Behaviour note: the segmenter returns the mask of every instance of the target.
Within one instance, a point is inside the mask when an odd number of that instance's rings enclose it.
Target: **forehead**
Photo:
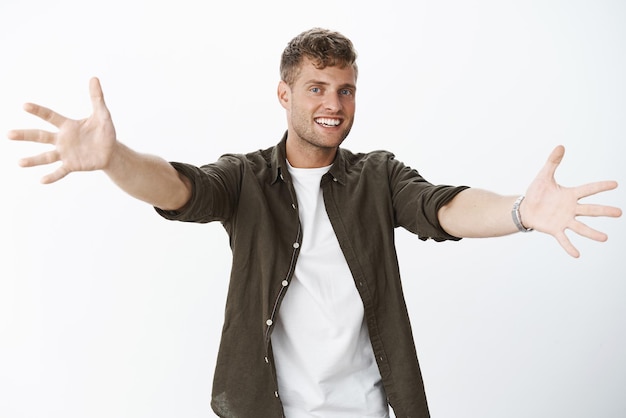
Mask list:
[[[305,58],[301,64],[295,80],[294,79],[295,84],[305,84],[317,82],[322,82],[326,84],[337,85],[349,85],[356,86],[356,72],[353,66],[347,66],[343,67],[337,66],[328,66],[324,68],[316,68],[312,60]]]

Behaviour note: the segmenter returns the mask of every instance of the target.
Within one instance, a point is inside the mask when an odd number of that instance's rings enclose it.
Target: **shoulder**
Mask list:
[[[240,166],[261,167],[271,165],[272,156],[275,147],[271,147],[266,149],[261,149],[246,153],[227,153],[219,157],[218,163],[229,164]]]
[[[395,154],[387,150],[376,150],[368,152],[358,153],[354,153],[349,150],[341,148],[339,157],[344,163],[347,170],[369,170],[373,168],[377,170],[389,170],[398,165],[402,165],[402,163],[396,159]]]
[[[377,150],[366,152],[355,153],[347,149],[341,148],[339,150],[341,158],[345,160],[347,164],[351,165],[355,165],[372,162],[384,162],[392,160],[395,160],[395,154],[389,151],[385,150]]]
[[[262,149],[246,153],[228,153],[223,155],[213,164],[208,166],[222,173],[228,173],[232,176],[236,176],[243,178],[250,176],[260,179],[266,178],[269,182],[275,178],[277,171],[274,165],[274,159],[275,147],[271,147],[266,149]]]

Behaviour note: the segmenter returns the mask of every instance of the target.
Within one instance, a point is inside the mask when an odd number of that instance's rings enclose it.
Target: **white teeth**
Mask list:
[[[340,124],[340,120],[336,119],[326,118],[319,118],[315,121],[319,124],[326,126],[337,126]]]

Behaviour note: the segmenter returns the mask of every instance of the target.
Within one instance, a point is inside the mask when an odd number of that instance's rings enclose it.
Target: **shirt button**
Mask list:
[[[269,360],[267,356],[265,358],[264,356],[265,363],[269,364]]]
[[[296,243],[293,243],[293,247],[294,249],[298,249],[300,245],[298,242],[294,242]]]
[[[274,394],[277,399],[279,396],[278,392],[276,391],[275,390]]]
[[[295,204],[292,204],[292,208],[295,210],[297,208]]]
[[[289,282],[287,280],[283,280],[281,284],[282,284],[283,288],[284,287],[288,286]]]
[[[267,326],[271,326],[273,323],[272,319],[268,319],[266,322]]]

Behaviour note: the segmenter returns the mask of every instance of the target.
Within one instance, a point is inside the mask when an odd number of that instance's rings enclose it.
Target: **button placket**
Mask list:
[[[266,349],[270,342],[270,337],[274,319],[280,299],[286,290],[286,288],[289,284],[289,279],[293,273],[298,252],[300,246],[301,232],[300,225],[297,232],[296,241],[292,244],[293,252],[291,261],[288,273],[285,279],[281,280],[281,287],[279,292],[275,299],[273,308],[269,318],[265,322],[266,326],[265,335],[266,345]],[[296,205],[292,204],[293,209],[297,209]],[[266,361],[269,365],[269,363],[266,356]]]

